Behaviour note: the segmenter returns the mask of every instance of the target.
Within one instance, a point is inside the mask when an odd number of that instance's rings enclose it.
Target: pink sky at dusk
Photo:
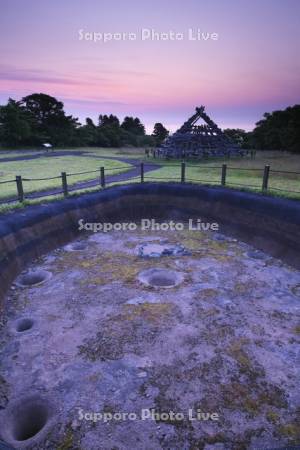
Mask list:
[[[193,113],[195,106],[205,105],[208,113],[222,127],[237,127],[251,129],[264,112],[282,108],[300,102],[300,65],[299,56],[300,28],[299,24],[300,4],[299,0],[236,0],[138,1],[134,0],[107,2],[100,0],[48,0],[43,2],[36,0],[1,0],[0,33],[0,104],[5,103],[9,97],[17,99],[34,92],[43,92],[56,97],[64,102],[67,113],[76,116],[83,122],[88,115],[96,121],[99,114],[116,114],[121,119],[126,115],[139,116],[150,132],[154,123],[160,121],[170,129],[174,130]],[[79,30],[101,33],[133,33],[137,36],[136,40],[112,40],[105,43],[80,40]],[[183,34],[183,40],[152,41],[140,39],[143,27],[168,34],[170,30]],[[218,34],[218,40],[192,41],[188,39],[188,29]]]

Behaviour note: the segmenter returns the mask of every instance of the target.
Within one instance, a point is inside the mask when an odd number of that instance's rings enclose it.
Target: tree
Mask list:
[[[145,129],[143,125],[138,118],[129,117],[125,117],[125,118],[121,126],[118,117],[111,114],[109,115],[100,115],[97,130],[97,145],[109,147],[119,147],[123,145],[134,145],[132,146],[144,145],[141,138],[145,138]]]
[[[115,125],[114,126],[120,127],[120,123],[118,117],[111,114],[109,116],[107,115],[99,115],[99,127]]]
[[[266,113],[263,115],[263,119],[256,123],[256,126],[252,133],[252,137],[255,148],[270,150],[287,150],[295,152],[300,152],[300,105],[294,105],[293,107],[289,107],[282,111],[280,110],[270,113]]]
[[[88,117],[87,119],[86,117],[86,126],[90,127],[90,128],[94,129],[96,128],[95,124],[94,124],[92,119]]]
[[[161,124],[163,123],[155,123],[154,128],[152,135],[155,139],[155,143],[159,146],[167,137],[169,135],[169,131]]]
[[[248,147],[249,143],[249,139],[248,134],[245,130],[237,128],[238,129],[232,129],[226,128],[228,129],[224,129],[224,134],[230,138],[230,139],[243,148],[250,148]]]
[[[136,117],[136,118],[126,116],[123,121],[121,125],[121,128],[124,130],[136,135],[145,135],[145,129],[144,125],[140,122],[140,119]]]
[[[63,103],[52,96],[42,93],[34,93],[23,98],[19,101],[9,99],[7,105],[0,106],[0,143],[10,146],[24,145],[33,146],[48,142],[56,146],[92,146],[119,147],[123,145],[136,146],[151,146],[155,145],[154,137],[145,134],[145,128],[139,118],[125,117],[121,126],[118,117],[112,114],[99,115],[98,123],[96,125],[91,118],[87,118],[83,125],[79,124],[78,119],[65,113]]]
[[[29,119],[25,112],[20,103],[10,98],[9,99],[7,105],[3,106],[0,106],[0,141],[6,145],[12,147],[26,143],[29,139],[31,135],[31,128]]]
[[[86,145],[91,146],[96,145],[97,137],[97,128],[96,126],[90,118],[86,118],[86,124],[78,128],[77,133],[79,144],[80,145]]]
[[[120,122],[117,116],[111,115],[99,115],[99,122],[97,134],[97,145],[108,147],[120,147],[122,144]]]
[[[21,104],[31,121],[32,127],[32,144],[39,144],[48,139],[53,145],[64,145],[72,142],[72,140],[75,136],[75,129],[79,126],[78,119],[74,118],[71,116],[66,116],[63,103],[57,100],[53,97],[43,93],[28,95],[22,99]]]

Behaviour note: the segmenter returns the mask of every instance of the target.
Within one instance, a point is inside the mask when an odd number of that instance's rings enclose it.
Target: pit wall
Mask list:
[[[273,198],[229,189],[174,183],[146,183],[114,187],[97,192],[42,205],[31,206],[17,212],[12,212],[0,216],[0,300],[4,299],[5,294],[15,277],[34,259],[70,241],[80,234],[78,222],[81,218],[86,222],[119,222],[138,221],[142,218],[151,218],[164,221],[173,220],[178,222],[192,218],[219,223],[220,232],[237,238],[284,261],[300,270],[300,202],[284,199]]]

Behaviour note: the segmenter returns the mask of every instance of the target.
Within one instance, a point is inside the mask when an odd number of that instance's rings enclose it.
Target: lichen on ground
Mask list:
[[[64,247],[35,262],[31,268],[42,268],[53,273],[52,279],[39,286],[22,289],[14,286],[7,299],[8,308],[3,328],[2,351],[3,376],[0,380],[0,407],[6,408],[7,402],[27,395],[33,388],[53,401],[58,406],[60,426],[50,429],[46,441],[38,443],[35,448],[98,450],[100,444],[103,449],[147,448],[152,449],[184,449],[253,450],[257,448],[273,448],[299,444],[298,422],[297,347],[299,343],[299,272],[268,256],[260,259],[251,258],[251,247],[224,236],[191,231],[151,233],[138,230],[131,233],[117,232],[88,235],[79,240],[86,244],[82,250],[70,251]],[[134,412],[138,414],[145,408],[167,413],[171,410],[184,413],[184,420],[116,420],[106,423],[78,419],[78,408],[91,412]],[[162,289],[143,285],[138,278],[139,272],[153,268],[161,268],[181,272],[185,280],[174,288]],[[183,245],[191,254],[146,258],[138,257],[136,248],[148,242]],[[188,420],[188,409],[219,414],[218,421]],[[15,332],[16,320],[27,315],[35,320],[31,331],[19,334]]]

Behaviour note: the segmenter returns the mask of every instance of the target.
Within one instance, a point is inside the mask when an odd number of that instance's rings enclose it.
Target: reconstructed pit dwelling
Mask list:
[[[30,449],[206,449],[270,449],[299,444],[299,358],[297,354],[300,332],[299,316],[300,300],[300,208],[297,202],[275,199],[223,189],[173,184],[147,184],[123,186],[49,205],[29,208],[25,211],[3,216],[0,221],[2,314],[1,337],[0,418],[3,448]],[[148,217],[165,222],[171,219],[186,224],[182,231],[133,230],[104,233],[78,232],[78,219],[88,222],[126,222]],[[186,223],[189,217],[220,223],[218,232],[188,230]]]

